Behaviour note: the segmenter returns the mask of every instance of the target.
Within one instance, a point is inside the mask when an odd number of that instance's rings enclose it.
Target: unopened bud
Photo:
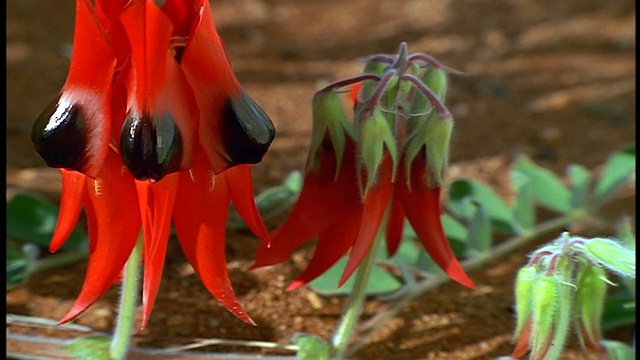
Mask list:
[[[532,318],[531,341],[531,359],[543,358],[551,345],[551,340],[554,333],[554,328],[558,310],[560,285],[554,275],[545,275],[540,276],[533,287],[533,291],[531,312]]]
[[[538,270],[533,266],[526,266],[519,270],[516,278],[515,289],[515,301],[516,305],[515,308],[517,320],[516,327],[514,334],[514,341],[519,337],[525,325],[530,318],[531,312],[533,288],[538,277]]]
[[[582,265],[578,274],[577,287],[573,304],[574,312],[574,319],[577,332],[578,338],[582,347],[597,352],[605,352],[599,342],[602,340],[600,326],[606,295],[607,285],[604,269],[597,266]]]

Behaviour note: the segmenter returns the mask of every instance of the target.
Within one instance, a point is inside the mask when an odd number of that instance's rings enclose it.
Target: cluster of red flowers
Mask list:
[[[90,257],[85,281],[77,301],[61,322],[72,320],[97,300],[118,278],[143,229],[143,327],[148,320],[159,287],[171,224],[187,258],[211,294],[240,319],[253,323],[236,299],[228,277],[224,247],[226,216],[231,201],[252,231],[262,240],[254,267],[270,265],[285,261],[297,247],[317,236],[319,240],[308,268],[288,287],[293,290],[320,275],[351,249],[348,265],[339,284],[347,280],[369,252],[375,236],[384,233],[390,255],[397,251],[406,217],[429,254],[446,273],[465,286],[473,286],[452,253],[440,223],[440,188],[452,122],[441,101],[446,85],[443,67],[424,54],[407,55],[404,43],[398,57],[378,56],[370,60],[363,76],[321,90],[314,99],[314,128],[303,191],[288,220],[268,235],[254,201],[249,164],[260,162],[276,133],[268,116],[241,88],[230,66],[222,41],[217,34],[207,0],[166,0],[160,8],[153,0],[76,0],[76,23],[73,52],[68,77],[57,99],[37,120],[31,135],[36,149],[49,166],[60,168],[63,180],[61,212],[49,250],[56,251],[68,237],[85,207],[90,239]],[[354,90],[355,113],[353,123],[344,116],[336,89],[363,81]],[[422,79],[417,72],[423,68],[433,69]],[[424,85],[435,79],[436,92]]]
[[[241,88],[232,70],[222,42],[217,35],[208,0],[166,0],[161,8],[152,0],[77,0],[73,51],[67,80],[55,101],[36,121],[31,135],[36,149],[49,166],[60,168],[63,180],[61,210],[50,251],[58,250],[77,222],[82,206],[86,211],[90,241],[90,256],[86,279],[78,299],[62,323],[76,317],[101,296],[116,281],[136,242],[141,228],[144,235],[143,326],[147,321],[158,290],[172,221],[184,252],[207,288],[222,304],[244,321],[252,323],[236,299],[227,275],[224,246],[226,216],[230,200],[257,236],[267,242],[268,236],[254,203],[249,164],[259,162],[273,140],[275,130],[268,116]]]

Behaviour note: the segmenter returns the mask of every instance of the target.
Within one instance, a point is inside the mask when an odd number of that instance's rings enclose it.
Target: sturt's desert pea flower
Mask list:
[[[90,240],[89,265],[81,292],[73,307],[61,322],[69,321],[84,311],[117,281],[142,229],[144,250],[143,300],[143,327],[147,323],[159,287],[170,229],[173,224],[182,249],[206,287],[227,309],[246,322],[253,323],[235,297],[227,273],[224,244],[227,212],[231,201],[253,232],[266,243],[268,234],[255,206],[249,164],[259,163],[273,140],[275,130],[269,117],[243,90],[233,72],[223,44],[216,31],[208,0],[166,0],[160,8],[153,0],[77,0],[74,42],[68,77],[55,101],[37,119],[32,132],[32,139],[36,149],[49,166],[59,168],[63,179],[60,215],[50,247],[51,252],[59,249],[77,222],[83,207],[86,213]]]
[[[313,100],[313,126],[302,191],[288,219],[271,232],[271,245],[261,244],[254,267],[268,266],[285,261],[301,245],[317,237],[317,245],[307,268],[289,285],[288,290],[298,288],[322,274],[350,250],[348,262],[340,280],[340,286],[353,274],[368,252],[379,233],[386,236],[387,251],[391,256],[398,250],[406,217],[427,251],[438,265],[454,280],[468,287],[474,286],[457,261],[445,236],[441,222],[441,190],[453,121],[443,102],[447,86],[446,75],[447,69],[432,58],[423,54],[408,54],[404,42],[397,56],[377,55],[367,60],[362,75],[336,82],[317,92]],[[339,93],[350,92],[351,106],[345,108]]]

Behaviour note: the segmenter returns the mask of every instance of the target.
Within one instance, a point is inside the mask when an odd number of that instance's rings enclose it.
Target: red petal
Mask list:
[[[354,203],[346,214],[337,220],[338,222],[328,228],[319,236],[315,250],[309,263],[306,268],[286,289],[288,292],[294,290],[306,284],[322,274],[332,266],[352,247],[360,227],[360,223],[359,219],[362,215],[362,205]]]
[[[222,172],[231,165],[223,145],[223,118],[226,105],[230,96],[238,96],[240,92],[240,86],[234,74],[223,44],[217,33],[208,1],[202,1],[201,17],[194,20],[194,26],[181,61],[182,67],[190,85],[194,90],[200,112],[199,139],[216,174]]]
[[[107,154],[110,135],[110,115],[109,106],[111,99],[110,91],[116,62],[115,54],[109,44],[91,2],[87,0],[77,0],[73,49],[68,76],[62,90],[63,96],[72,102],[78,104],[83,111],[86,141],[85,148],[85,163],[80,170],[88,176],[94,178],[99,171]]]
[[[259,213],[256,205],[253,190],[251,169],[249,165],[239,165],[222,172],[219,176],[225,178],[232,201],[237,211],[252,232],[266,244],[269,246],[270,240],[267,230]]]
[[[224,176],[216,176],[214,185],[212,181],[213,173],[211,169],[206,166],[207,162],[204,153],[199,153],[190,172],[181,172],[173,215],[174,224],[179,241],[188,260],[191,264],[207,289],[218,301],[237,317],[250,324],[255,325],[254,321],[248,316],[237,299],[231,285],[228,274],[225,251],[225,239],[226,221],[230,198],[227,181]]]
[[[140,229],[140,214],[136,204],[137,197],[133,177],[127,172],[121,170],[124,166],[115,152],[110,151],[104,165],[95,182],[89,179],[85,183],[87,187],[88,201],[85,206],[89,223],[90,250],[88,267],[81,293],[70,311],[59,323],[64,323],[76,317],[103,295],[118,276],[129,257],[137,240]]]
[[[86,193],[85,186],[86,176],[78,172],[60,169],[62,177],[62,193],[59,214],[52,239],[49,246],[49,252],[55,252],[60,248],[68,238],[74,229],[79,218],[82,207],[82,203]]]
[[[182,154],[181,169],[185,170],[191,167],[197,143],[198,117],[198,109],[193,92],[171,52],[170,45],[173,28],[171,20],[158,8],[153,0],[133,1],[120,15],[130,42],[133,67],[129,87],[128,108],[133,109],[139,114],[147,113],[152,116],[166,117],[167,111],[179,129],[182,142]]]
[[[361,206],[355,170],[355,150],[352,142],[348,140],[342,165],[337,177],[334,182],[334,177],[336,170],[336,158],[333,149],[323,149],[319,154],[319,168],[306,174],[301,194],[287,220],[271,233],[271,246],[267,248],[266,244],[261,244],[258,249],[256,260],[252,268],[272,265],[286,260],[292,252],[304,243],[323,232],[330,226],[341,219],[349,218],[349,214],[354,206]]]
[[[359,228],[360,228],[347,264],[339,282],[338,286],[342,286],[357,268],[368,253],[377,234],[380,230],[380,226],[384,217],[392,190],[391,176],[392,168],[391,158],[386,155],[380,166],[375,184],[368,192],[364,202],[363,213]]]
[[[389,257],[393,256],[398,250],[403,234],[405,216],[399,201],[397,195],[391,194],[389,216],[388,214],[386,229],[386,239],[387,253]]]
[[[417,156],[412,164],[411,178],[408,182],[404,171],[398,171],[395,186],[395,192],[410,223],[427,252],[438,266],[442,269],[455,281],[470,288],[475,287],[461,267],[451,249],[443,230],[441,221],[440,192],[440,187],[429,188],[427,178],[427,168],[424,156]],[[404,165],[398,168],[404,169]]]
[[[171,225],[171,218],[178,185],[179,174],[172,174],[165,177],[160,181],[155,183],[136,181],[137,190],[144,233],[144,262],[143,293],[142,302],[143,308],[142,329],[146,326],[154,304],[161,279]]]
[[[524,356],[529,352],[530,348],[531,324],[530,319],[525,325],[522,330],[517,340],[514,350],[511,355],[511,358],[514,359],[520,358]]]

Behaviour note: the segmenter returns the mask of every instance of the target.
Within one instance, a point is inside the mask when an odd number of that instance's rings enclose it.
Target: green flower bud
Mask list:
[[[383,152],[386,150],[390,155],[395,168],[397,157],[397,150],[394,136],[388,122],[379,107],[376,107],[371,115],[358,119],[358,123],[357,132],[358,136],[359,166],[360,170],[364,167],[367,179],[366,184],[362,185],[362,179],[360,179],[360,186],[362,190],[362,196],[365,197],[368,191],[375,181],[377,172],[383,158]],[[358,171],[360,177],[363,171]]]
[[[533,286],[533,291],[531,312],[532,318],[531,341],[531,359],[543,358],[551,345],[551,341],[559,308],[559,299],[560,285],[555,276],[543,274]]]
[[[353,127],[349,121],[344,111],[341,100],[336,92],[332,91],[322,91],[315,94],[312,105],[313,117],[311,140],[306,170],[307,172],[316,168],[317,153],[328,135],[332,143],[336,153],[336,177],[337,177],[345,148],[346,136],[355,139]]]
[[[606,295],[607,286],[605,270],[597,266],[582,265],[580,268],[577,279],[577,288],[573,304],[574,314],[574,320],[579,341],[583,348],[598,352],[605,352],[600,344],[602,339],[600,327]]]
[[[515,289],[515,301],[516,305],[515,308],[517,321],[514,333],[514,342],[519,337],[525,325],[530,318],[531,312],[531,302],[535,283],[538,278],[538,270],[533,266],[526,266],[519,270],[516,278]]]
[[[623,277],[635,279],[636,271],[635,250],[630,249],[623,246],[615,240],[600,238],[595,238],[587,241],[583,247],[584,254],[591,260],[599,264],[605,268],[618,274]]]
[[[558,286],[558,304],[554,322],[553,335],[548,349],[544,355],[544,359],[555,359],[559,358],[567,338],[571,321],[572,297],[572,293],[575,286],[572,284],[573,270],[575,266],[574,262],[570,261],[568,257],[560,257],[557,261],[556,266],[555,275]]]

